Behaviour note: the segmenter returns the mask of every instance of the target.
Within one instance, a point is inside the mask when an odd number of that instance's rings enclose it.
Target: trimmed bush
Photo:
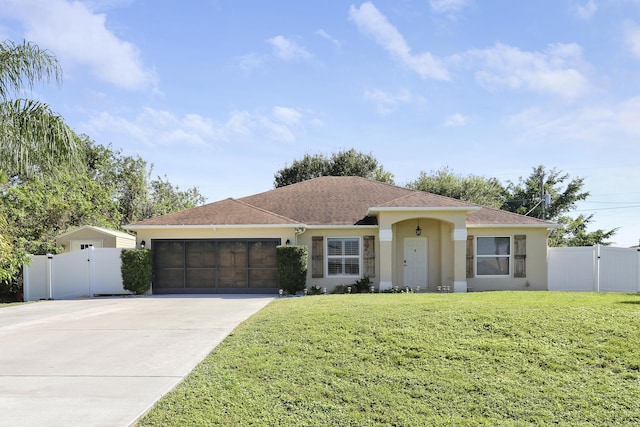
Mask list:
[[[124,289],[139,295],[148,292],[150,288],[152,280],[152,258],[151,251],[147,249],[123,249],[121,253],[121,271]]]
[[[293,295],[305,289],[308,263],[308,247],[299,245],[277,246],[277,263],[279,287],[289,294]]]

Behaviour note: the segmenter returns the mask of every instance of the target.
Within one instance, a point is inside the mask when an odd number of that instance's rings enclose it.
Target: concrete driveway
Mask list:
[[[234,295],[208,296],[156,296],[49,301],[0,308],[0,426],[129,426],[178,383],[239,324],[273,299],[269,296]]]

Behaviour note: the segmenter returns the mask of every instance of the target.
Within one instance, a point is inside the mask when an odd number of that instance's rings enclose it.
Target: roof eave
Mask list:
[[[381,212],[406,212],[410,211],[425,212],[464,212],[469,213],[478,211],[482,209],[481,207],[477,206],[470,206],[468,207],[372,207],[368,209],[368,215],[369,215]]]
[[[308,229],[360,229],[378,229],[379,225],[374,224],[362,225],[357,225],[353,224],[349,225],[330,225],[316,224],[314,225],[306,225],[305,228]]]
[[[534,228],[553,229],[563,227],[559,224],[552,223],[544,224],[521,224],[514,223],[510,224],[467,224],[467,228]]]
[[[132,224],[123,226],[124,229],[136,231],[137,230],[162,229],[172,228],[175,229],[248,229],[254,229],[258,228],[262,229],[271,228],[302,228],[307,226],[304,224],[192,224],[181,224],[145,225],[143,224],[139,225]]]

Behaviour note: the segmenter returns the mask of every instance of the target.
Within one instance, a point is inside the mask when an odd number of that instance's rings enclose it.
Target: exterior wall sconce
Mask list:
[[[421,228],[419,224],[419,219],[418,221],[418,225],[415,230],[416,234],[416,236],[421,236],[422,229]]]
[[[140,247],[141,249],[145,249],[146,244],[145,240],[142,240],[140,243]]]
[[[290,239],[287,239],[285,243],[285,245],[290,245],[291,241],[290,243]]]

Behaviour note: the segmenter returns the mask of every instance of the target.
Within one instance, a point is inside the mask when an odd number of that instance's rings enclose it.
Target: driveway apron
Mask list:
[[[0,308],[0,426],[129,426],[178,383],[201,361],[239,324],[271,301],[271,296],[234,295],[214,296],[179,295],[49,301]]]

